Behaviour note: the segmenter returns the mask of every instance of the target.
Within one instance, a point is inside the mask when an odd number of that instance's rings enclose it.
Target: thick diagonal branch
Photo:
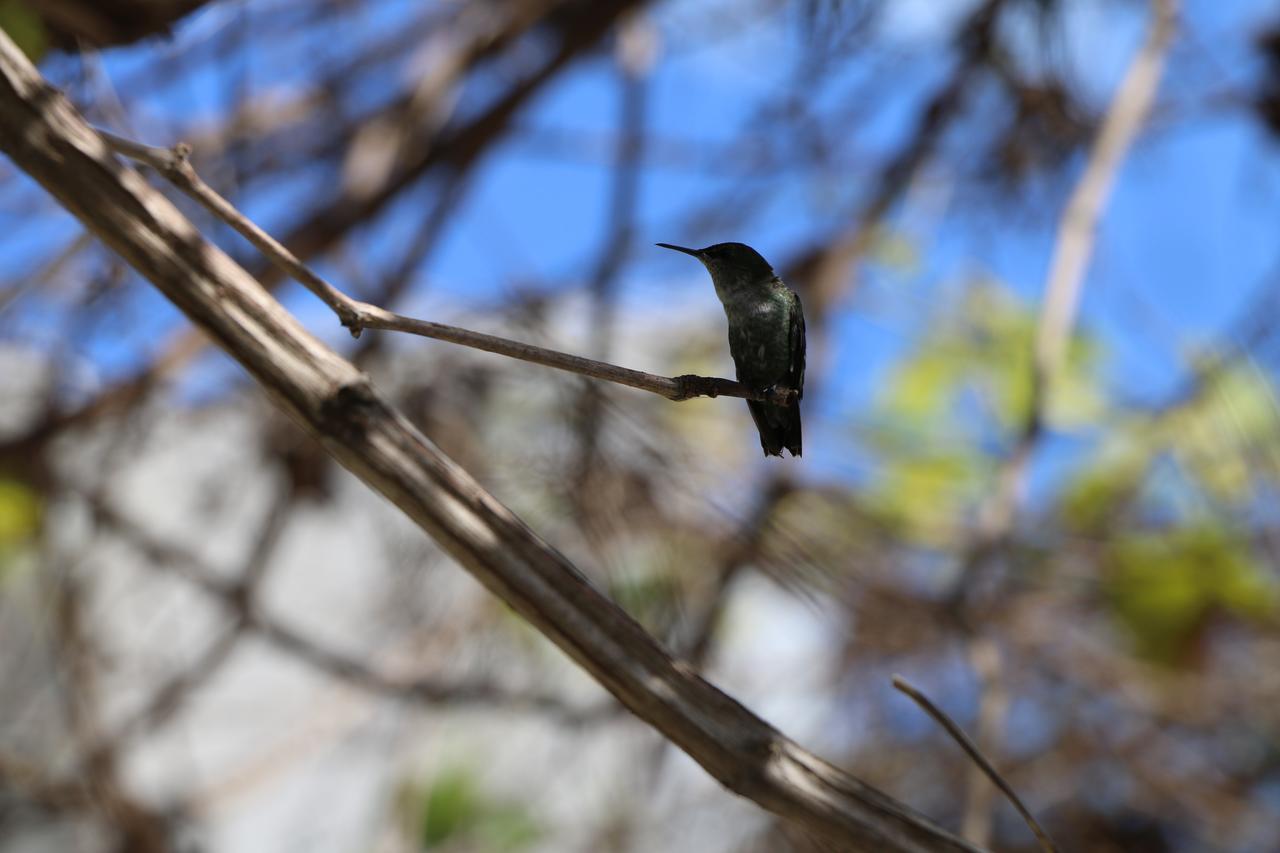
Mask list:
[[[674,659],[630,617],[591,586],[583,575],[439,450],[384,399],[355,367],[312,336],[240,266],[205,240],[172,204],[113,156],[107,145],[60,94],[50,87],[7,37],[0,33],[0,148],[97,236],[148,279],[247,370],[291,417],[312,433],[339,462],[394,503],[479,580],[576,661],[625,706],[682,749],[725,786],[844,850],[954,851],[974,849],[882,793],[815,757]]]

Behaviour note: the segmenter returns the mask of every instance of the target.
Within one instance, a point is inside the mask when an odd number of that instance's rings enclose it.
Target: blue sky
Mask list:
[[[1179,42],[1161,90],[1160,126],[1143,137],[1127,159],[1104,218],[1084,291],[1080,327],[1103,343],[1105,381],[1119,399],[1147,402],[1162,400],[1183,381],[1187,354],[1220,344],[1222,334],[1272,270],[1278,176],[1273,146],[1245,110],[1213,104],[1213,95],[1244,88],[1257,67],[1248,37],[1272,10],[1268,3],[1198,0],[1184,10],[1192,38]],[[689,244],[741,239],[780,265],[811,236],[841,227],[907,133],[924,97],[950,70],[950,55],[938,42],[973,3],[897,2],[878,28],[877,48],[845,66],[813,101],[814,110],[870,90],[877,94],[858,124],[846,173],[753,177],[737,171],[648,166],[642,183],[638,233],[620,286],[627,312],[701,309],[716,323],[714,295],[701,270],[650,245],[658,240]],[[825,331],[832,341],[831,383],[809,411],[829,415],[831,428],[869,406],[892,366],[923,332],[938,297],[974,275],[994,276],[1033,304],[1040,296],[1059,212],[1078,166],[1011,202],[975,198],[952,168],[964,162],[964,133],[958,133],[890,222],[920,262],[907,271],[867,264],[857,292]],[[580,287],[591,269],[604,226],[610,171],[607,156],[580,163],[514,142],[492,154],[421,277],[460,305],[490,303],[514,286],[559,289]],[[655,137],[715,147],[736,138],[745,127],[772,151],[787,151],[768,121],[749,113],[750,104],[791,93],[802,44],[794,6],[706,43],[695,37],[715,4],[674,2],[655,5],[650,19],[660,45],[647,96],[647,125]],[[215,118],[226,106],[228,77],[256,92],[287,91],[299,84],[295,58],[260,35],[249,52],[151,96],[132,118],[136,133],[161,135],[171,121],[190,128]],[[1098,2],[1074,3],[1058,58],[1102,109],[1142,34],[1145,5]],[[615,65],[607,51],[575,66],[521,116],[522,126],[609,134],[616,128],[619,90]],[[116,87],[157,51],[179,57],[226,27],[244,26],[243,5],[228,2],[191,17],[170,45],[152,43],[107,54],[104,67]],[[704,235],[687,230],[684,213],[722,195],[766,189],[741,228]],[[409,195],[381,227],[356,238],[356,257],[378,258],[417,226],[421,198]],[[261,188],[245,199],[246,210],[280,234],[291,224],[293,187]],[[347,35],[370,37],[398,26],[417,7],[406,3],[353,8]],[[85,342],[94,360],[109,374],[129,370],[139,353],[107,334]],[[145,295],[136,310],[136,327],[153,336],[176,322],[176,314],[157,295]],[[27,227],[22,246],[6,245],[6,268],[26,264],[29,250],[67,236]],[[835,437],[810,419],[812,456],[836,455]],[[1011,22],[1030,58],[1038,56],[1032,28]],[[286,301],[311,317],[310,297],[294,287]],[[323,191],[333,176],[304,173],[302,181]],[[345,40],[329,40],[313,49],[340,52]],[[2,212],[10,227],[20,227],[21,210]],[[361,97],[378,99],[375,76]]]

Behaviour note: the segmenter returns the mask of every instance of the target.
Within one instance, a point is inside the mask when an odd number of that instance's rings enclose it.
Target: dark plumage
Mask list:
[[[788,406],[751,401],[747,404],[760,435],[762,449],[766,455],[781,456],[784,447],[794,456],[802,456],[802,434],[799,399],[802,395],[805,365],[805,326],[799,297],[785,285],[765,259],[749,246],[741,243],[720,243],[699,250],[660,243],[656,245],[695,256],[707,267],[728,320],[730,352],[735,362],[738,381],[757,391],[783,387],[797,391],[797,401]]]

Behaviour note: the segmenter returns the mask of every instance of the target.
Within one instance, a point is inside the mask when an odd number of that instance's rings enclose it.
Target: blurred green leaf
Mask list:
[[[29,543],[39,529],[42,507],[38,496],[28,487],[19,481],[0,478],[0,580],[4,579],[10,566],[14,565],[13,556]]]
[[[428,850],[458,843],[467,843],[485,851],[516,851],[530,846],[541,837],[542,829],[526,808],[519,804],[495,800],[482,791],[473,773],[463,767],[442,772],[426,791],[422,801],[420,838],[423,850]]]
[[[1140,490],[1152,458],[1152,445],[1134,440],[1126,432],[1116,432],[1091,461],[1081,464],[1077,472],[1063,490],[1060,501],[1062,515],[1067,527],[1077,532],[1100,532],[1115,522],[1127,503],[1133,500]]]
[[[40,17],[22,0],[0,0],[0,26],[26,55],[33,62],[39,62],[48,49],[46,32]]]
[[[1270,380],[1251,364],[1241,363],[1219,375],[1202,394],[1163,417],[1158,439],[1166,444],[1182,467],[1217,500],[1236,502],[1251,498],[1263,479],[1273,484],[1280,476],[1280,401]]]
[[[424,849],[436,847],[467,831],[475,821],[481,809],[480,796],[473,776],[465,770],[453,770],[439,776],[427,791],[422,817],[422,841]]]
[[[528,809],[517,805],[502,805],[494,807],[487,811],[477,825],[476,833],[481,849],[511,851],[527,848],[539,841],[543,833],[541,825],[533,818]]]
[[[1202,513],[1207,505],[1231,512],[1248,512],[1252,506],[1268,505],[1280,484],[1280,403],[1273,383],[1252,365],[1243,363],[1223,370],[1193,397],[1163,412],[1132,414],[1110,425],[1108,437],[1063,492],[1062,513],[1069,527],[1079,532],[1096,532],[1115,525],[1118,511],[1130,502],[1135,509],[1167,519],[1185,519]]]
[[[1106,559],[1107,571],[1104,586],[1114,613],[1133,635],[1141,655],[1172,665],[1192,655],[1200,630],[1215,612],[1243,618],[1262,618],[1275,614],[1277,589],[1250,551],[1248,541],[1206,521],[1188,528],[1129,535],[1112,545]]]
[[[996,281],[981,281],[966,288],[960,296],[940,304],[932,326],[883,386],[866,438],[876,452],[881,474],[870,490],[875,508],[906,537],[930,546],[945,547],[975,501],[989,486],[998,451],[1025,422],[1032,402],[1032,354],[1038,319],[1037,311]],[[1058,429],[1095,422],[1103,410],[1103,397],[1092,368],[1097,357],[1093,346],[1081,337],[1073,340],[1063,372],[1055,384],[1048,418]]]
[[[868,490],[867,504],[885,524],[890,525],[899,536],[921,545],[943,548],[952,544],[965,511],[979,495],[983,480],[979,475],[980,458],[973,454],[922,451],[914,455],[897,459],[886,465],[876,484]]]
[[[932,347],[918,353],[903,364],[889,385],[889,395],[886,401],[886,408],[899,417],[916,420],[940,413],[949,401],[949,397],[963,370],[962,361],[940,347]]]
[[[1004,432],[1021,424],[1027,416],[1032,394],[1032,353],[1038,321],[1038,313],[998,282],[982,281],[967,288],[961,297],[941,306],[932,327],[914,353],[905,358],[885,385],[878,407],[883,414],[911,422],[946,415],[951,429],[974,419],[970,404],[975,393],[982,402],[981,418],[995,423],[967,423],[968,434],[980,434],[995,427]],[[1084,337],[1073,339],[1064,369],[1055,386],[1048,417],[1056,427],[1076,426],[1096,420],[1102,409],[1102,397],[1092,370],[1097,359],[1096,348]]]

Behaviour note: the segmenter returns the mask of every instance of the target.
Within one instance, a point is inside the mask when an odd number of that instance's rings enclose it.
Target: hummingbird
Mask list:
[[[805,366],[805,325],[799,297],[777,275],[769,263],[754,249],[742,243],[728,242],[695,249],[664,243],[655,245],[694,256],[707,268],[727,318],[730,352],[735,364],[737,381],[755,391],[765,392],[780,386],[792,390],[797,394],[790,406],[747,400],[748,408],[758,430],[764,455],[781,456],[785,447],[794,458],[802,455],[801,419],[799,401],[802,395]]]

